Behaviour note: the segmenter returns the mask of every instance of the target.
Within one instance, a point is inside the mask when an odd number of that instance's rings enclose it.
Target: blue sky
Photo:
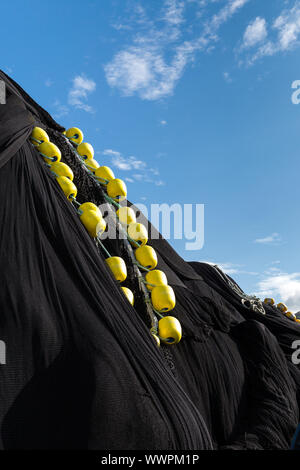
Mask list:
[[[216,262],[235,278],[247,292],[273,296],[279,301],[283,299],[293,311],[300,310],[299,191],[300,157],[300,106],[292,103],[292,83],[300,78],[299,56],[300,48],[300,0],[108,0],[94,1],[62,0],[26,1],[16,0],[1,3],[1,67],[17,81],[65,127],[76,125],[84,131],[86,140],[94,146],[98,162],[112,166],[116,174],[127,181],[129,199],[138,203],[194,203],[205,204],[205,243],[203,249],[196,251],[185,251],[185,240],[171,240],[172,245],[188,260]]]

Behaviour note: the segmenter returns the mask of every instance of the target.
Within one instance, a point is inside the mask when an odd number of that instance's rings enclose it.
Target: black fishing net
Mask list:
[[[61,133],[63,129],[12,80],[0,71],[0,78],[7,84],[7,103],[0,106],[0,310],[0,339],[6,343],[6,365],[0,365],[0,447],[6,449],[116,449],[187,450],[218,449],[288,449],[298,422],[297,392],[300,386],[299,369],[291,362],[292,342],[300,336],[300,326],[270,308],[248,298],[232,280],[215,268],[203,263],[186,263],[160,235],[149,241],[158,254],[160,268],[166,272],[169,283],[174,288],[177,302],[172,314],[181,321],[184,337],[178,345],[157,347],[149,331],[152,320],[128,241],[124,240],[106,240],[105,245],[114,255],[118,254],[126,260],[129,275],[126,283],[135,293],[136,301],[135,308],[131,307],[104,262],[104,254],[90,237],[80,221],[74,206],[67,200],[47,166],[29,140],[33,127],[38,125],[46,130],[50,138],[61,150],[65,162],[73,169],[80,202],[90,201],[101,205],[104,201],[102,188],[88,174],[78,159],[71,145]]]

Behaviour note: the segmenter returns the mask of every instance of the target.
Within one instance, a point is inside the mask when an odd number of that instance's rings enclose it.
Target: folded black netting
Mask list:
[[[268,312],[267,319],[258,313],[248,311],[241,301],[238,291],[216,274],[184,261],[161,236],[149,241],[158,253],[159,267],[165,271],[175,291],[177,303],[173,315],[179,319],[183,328],[183,338],[178,345],[157,347],[149,332],[149,320],[139,301],[133,309],[108,271],[103,257],[81,223],[74,207],[66,198],[37,151],[27,139],[35,125],[43,127],[62,152],[63,160],[73,168],[80,201],[88,200],[100,204],[102,196],[93,181],[89,181],[74,158],[66,139],[59,134],[63,129],[14,82],[1,72],[0,77],[7,85],[7,104],[0,106],[0,281],[0,337],[7,345],[7,364],[0,366],[0,446],[5,449],[43,448],[191,450],[213,449],[285,449],[289,447],[298,422],[297,392],[299,379],[298,370],[290,361],[291,341],[299,336],[299,330]],[[115,241],[107,242],[114,254],[123,247]],[[134,283],[134,271],[129,271],[130,282]]]

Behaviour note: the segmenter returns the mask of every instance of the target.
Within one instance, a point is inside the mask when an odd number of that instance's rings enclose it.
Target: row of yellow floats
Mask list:
[[[62,133],[75,145],[78,154],[97,180],[106,188],[108,202],[117,206],[116,214],[121,225],[126,232],[129,241],[136,248],[134,253],[138,267],[146,272],[144,282],[151,295],[151,300],[154,312],[160,317],[158,324],[158,332],[150,331],[159,347],[161,341],[167,344],[176,344],[181,340],[182,334],[181,324],[175,317],[162,315],[174,309],[176,302],[174,291],[168,283],[165,273],[156,269],[158,261],[155,250],[147,244],[148,240],[147,228],[142,224],[136,222],[135,212],[129,207],[122,206],[118,204],[127,197],[127,189],[125,183],[120,179],[116,178],[112,170],[106,166],[100,166],[94,158],[94,150],[90,143],[83,142],[83,134],[80,129],[73,127]],[[31,141],[37,148],[43,158],[47,162],[57,181],[68,200],[76,204],[80,219],[92,238],[96,238],[107,256],[106,263],[115,279],[121,283],[127,279],[127,270],[125,262],[121,257],[111,256],[102,243],[100,239],[101,234],[106,230],[106,223],[98,207],[90,202],[80,203],[76,201],[77,189],[73,181],[74,176],[71,168],[61,161],[61,153],[58,147],[50,141],[46,132],[42,128],[34,127],[31,136]],[[134,306],[134,296],[132,291],[126,287],[120,287],[129,301]]]
[[[300,323],[300,320],[296,318],[296,315],[288,310],[288,308],[285,304],[281,302],[276,305],[275,304],[275,300],[272,298],[265,298],[264,301],[265,304],[275,307],[284,315],[289,318],[295,321],[296,322]]]

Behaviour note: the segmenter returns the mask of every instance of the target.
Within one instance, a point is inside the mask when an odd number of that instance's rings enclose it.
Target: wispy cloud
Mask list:
[[[224,80],[228,83],[232,83],[232,79],[229,73],[230,72],[223,72],[223,76]]]
[[[46,87],[51,87],[54,83],[51,79],[47,78],[49,79],[46,79],[45,84]]]
[[[126,158],[119,152],[111,149],[107,149],[103,151],[103,154],[106,155],[110,156],[112,160],[112,165],[120,170],[126,171],[143,169],[147,166],[145,162],[142,161],[137,159],[133,156],[128,156],[130,157]]]
[[[177,25],[181,24],[184,20],[183,15],[184,7],[185,9],[184,1],[171,0],[167,0],[165,1],[164,10],[164,14],[163,18],[168,24],[177,26]]]
[[[190,40],[180,40],[182,33],[182,26],[185,22],[184,13],[190,3],[177,0],[164,0],[162,7],[158,14],[156,21],[148,20],[144,8],[141,8],[140,15],[143,28],[148,21],[148,27],[136,33],[132,40],[132,44],[116,53],[112,60],[104,67],[107,81],[110,87],[118,89],[125,96],[137,95],[144,100],[157,100],[172,94],[177,83],[182,76],[187,65],[194,61],[196,52],[207,50],[218,40],[217,33],[222,24],[226,22],[250,0],[227,0],[225,5],[215,14],[204,21],[202,34]],[[202,2],[202,6],[206,4]]]
[[[278,266],[281,261],[276,260],[262,273],[248,271],[244,269],[242,265],[229,262],[220,263],[208,261],[203,261],[212,265],[216,265],[223,271],[230,276],[243,274],[248,275],[257,276],[259,280],[256,284],[256,290],[251,294],[263,299],[267,297],[271,297],[275,299],[276,303],[283,302],[287,305],[289,310],[293,312],[297,312],[300,311],[300,272],[288,273],[283,272]]]
[[[157,186],[161,186],[165,184],[159,177],[159,170],[155,168],[148,167],[147,163],[133,156],[126,157],[118,151],[111,149],[106,149],[101,153],[104,155],[110,157],[112,166],[122,171],[129,171],[134,172],[124,178],[125,180],[131,183],[135,181],[141,181],[149,183],[152,183]]]
[[[163,126],[167,125],[167,121],[166,120],[162,120],[161,119],[160,124]]]
[[[89,113],[94,112],[94,109],[89,105],[86,102],[89,94],[95,91],[96,87],[96,83],[91,79],[86,78],[84,75],[77,75],[72,81],[72,87],[68,94],[68,101],[69,105],[74,107],[78,109],[81,109]]]
[[[272,297],[276,299],[276,302],[284,302],[288,307],[290,311],[296,312],[300,310],[300,273],[285,273],[277,272],[273,271],[273,273],[266,273],[265,277],[258,283],[258,290],[254,293],[261,298],[268,297]]]
[[[262,18],[258,18],[248,26],[244,36],[244,45],[252,46],[257,45],[255,52],[251,53],[245,60],[240,62],[250,65],[262,58],[268,56],[272,56],[277,53],[289,51],[294,48],[299,47],[300,43],[299,39],[300,33],[300,1],[296,0],[290,9],[285,8],[278,17],[270,23],[269,30],[269,34],[267,34],[267,24],[266,20]],[[255,37],[257,37],[258,41],[255,41]]]
[[[53,116],[57,119],[67,115],[69,112],[69,107],[63,104],[57,99],[56,99],[53,104],[54,110],[55,110]]]
[[[222,8],[212,18],[212,20],[207,23],[206,29],[208,34],[214,34],[219,28],[222,24],[226,22],[241,8],[250,0],[228,0],[226,5]]]
[[[222,263],[207,261],[203,261],[211,265],[216,265],[225,273],[229,275],[242,274],[253,276],[256,276],[260,273],[248,271],[244,269],[243,265],[238,264],[229,262],[220,262]]]
[[[253,47],[254,46],[266,39],[268,32],[267,34],[266,20],[263,18],[258,17],[250,23],[247,27],[244,34],[242,47],[247,48]]]
[[[281,236],[277,233],[275,232],[270,235],[263,238],[258,238],[254,240],[254,243],[263,244],[270,244],[274,245],[275,244],[279,244],[282,240]]]
[[[5,66],[4,65],[3,70],[6,74],[12,74],[13,72],[13,68],[11,67]]]
[[[239,273],[239,269],[240,265],[235,264],[228,262],[224,263],[208,263],[213,265],[214,264],[218,266],[221,270],[230,275]]]

